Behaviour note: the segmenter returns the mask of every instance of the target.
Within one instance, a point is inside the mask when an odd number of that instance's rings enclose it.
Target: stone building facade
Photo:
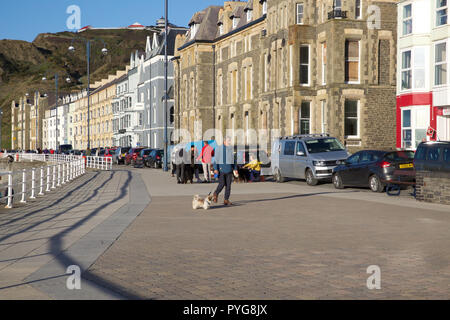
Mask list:
[[[340,139],[352,151],[369,148],[391,149],[395,147],[396,71],[396,5],[394,0],[362,1],[250,0],[246,2],[230,1],[221,6],[211,6],[195,14],[189,23],[190,29],[187,35],[178,37],[175,64],[176,127],[187,129],[196,140],[201,138],[202,132],[213,127],[225,133],[225,129],[243,129],[243,143],[253,143],[256,138],[247,135],[247,129],[265,130],[278,129],[273,135],[289,135],[325,132]]]

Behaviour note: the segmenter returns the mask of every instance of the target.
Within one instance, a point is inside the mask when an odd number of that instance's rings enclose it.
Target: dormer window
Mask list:
[[[233,17],[233,29],[234,29],[238,26],[240,19],[241,18]]]
[[[247,22],[250,22],[252,20],[253,14],[253,10],[247,10]]]
[[[267,14],[267,0],[262,0],[262,12],[263,16],[265,14]]]
[[[219,26],[219,34],[222,35],[223,35],[224,31],[224,28],[223,23],[219,23],[218,28]]]
[[[199,28],[199,24],[194,23],[191,26],[190,33],[190,37],[192,40],[195,36]]]

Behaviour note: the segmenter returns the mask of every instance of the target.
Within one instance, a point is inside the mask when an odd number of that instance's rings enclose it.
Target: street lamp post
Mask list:
[[[91,40],[80,37],[77,37],[72,40],[80,40],[85,41],[86,45],[87,57],[87,76],[88,80],[87,89],[88,111],[87,121],[88,139],[87,144],[87,148],[89,151],[91,146],[90,143],[90,68],[91,48],[91,41],[99,40],[102,41],[104,46],[102,50],[101,50],[103,55],[107,55],[108,54],[108,50],[106,49],[106,45],[104,41],[100,39],[95,39]],[[69,51],[74,52],[75,48],[72,44],[69,48]]]
[[[3,112],[0,108],[0,152],[2,148],[1,149],[2,145],[2,124]]]
[[[168,46],[167,40],[168,32],[168,0],[165,0],[165,34],[164,38],[165,48],[165,65],[164,86],[165,90],[164,109],[164,171],[168,173],[168,127],[167,129],[168,123],[167,115],[168,107],[168,54],[167,50]]]

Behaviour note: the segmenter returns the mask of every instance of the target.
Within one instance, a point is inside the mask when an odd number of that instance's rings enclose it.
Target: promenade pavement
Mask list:
[[[232,207],[224,207],[220,202],[208,211],[191,209],[193,194],[207,195],[216,186],[207,184],[177,185],[173,178],[159,170],[143,169],[130,169],[140,173],[152,198],[151,203],[120,237],[89,269],[90,274],[100,278],[118,288],[123,288],[121,295],[145,299],[448,299],[450,295],[450,249],[449,245],[450,210],[448,206],[419,203],[406,193],[401,197],[390,197],[361,189],[335,190],[330,184],[311,188],[303,182],[295,181],[283,184],[271,183],[233,184]],[[375,264],[381,269],[381,290],[369,290],[366,285],[369,275],[366,268]]]
[[[335,190],[329,183],[310,188],[301,180],[280,184],[271,182],[233,185],[233,207],[224,207],[220,202],[208,211],[192,209],[192,198],[194,194],[206,195],[214,190],[215,184],[176,185],[174,178],[160,170],[132,168],[121,166],[106,172],[92,171],[42,198],[11,210],[0,209],[0,299],[266,299],[448,299],[450,295],[450,250],[449,244],[450,210],[448,206],[418,203],[405,191],[401,197],[390,197],[361,189]],[[65,284],[69,276],[66,272],[68,266],[79,266],[81,270],[81,290],[69,290]],[[368,277],[367,268],[375,264],[381,269],[381,290],[369,290],[366,285]]]

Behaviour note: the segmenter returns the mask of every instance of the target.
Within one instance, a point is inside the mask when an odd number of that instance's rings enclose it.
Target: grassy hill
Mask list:
[[[59,87],[61,91],[68,92],[77,91],[87,86],[87,76],[86,46],[84,41],[75,40],[79,36],[88,39],[103,39],[109,52],[107,56],[102,55],[101,50],[104,46],[102,41],[95,41],[91,43],[91,83],[104,78],[120,69],[124,69],[129,62],[131,52],[138,50],[144,50],[147,36],[151,36],[154,31],[146,30],[89,30],[80,34],[65,32],[53,34],[39,34],[32,43],[14,40],[0,40],[0,107],[4,113],[2,121],[2,148],[10,148],[11,142],[11,101],[17,100],[27,92],[32,92],[36,90],[50,94],[54,94],[55,86],[53,79],[54,74],[58,72],[62,78]],[[63,79],[69,74],[73,82],[67,84]],[[68,51],[69,45],[73,45],[76,49],[74,53]],[[41,81],[44,75],[51,80],[45,82]]]

